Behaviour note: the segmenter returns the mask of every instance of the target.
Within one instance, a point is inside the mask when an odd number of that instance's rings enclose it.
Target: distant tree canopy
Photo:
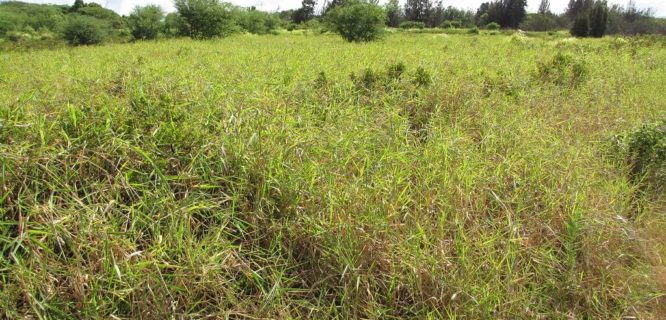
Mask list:
[[[387,25],[394,28],[399,26],[403,19],[403,17],[399,2],[398,0],[389,0],[385,7]]]
[[[483,25],[493,22],[497,23],[504,28],[518,28],[527,15],[526,8],[527,4],[527,0],[495,0],[497,1],[482,3],[475,16],[478,24]]]
[[[609,10],[606,0],[572,0],[569,5],[565,14],[568,16],[575,16],[573,24],[570,31],[571,34],[578,37],[585,37],[589,36],[594,37],[603,37],[606,33],[609,16]]]
[[[124,17],[96,3],[88,3],[83,0],[74,0],[71,5],[52,5],[27,3],[16,1],[0,2],[0,36],[18,44],[46,39],[61,39],[73,44],[92,44],[107,41],[127,41],[131,39],[153,39],[162,35],[168,37],[184,36],[200,39],[226,36],[235,32],[248,32],[258,34],[274,33],[276,29],[318,28],[332,10],[351,4],[358,4],[360,0],[323,0],[321,13],[317,13],[317,0],[302,0],[300,8],[271,13],[237,6],[217,0],[174,0],[177,11],[165,15],[158,6],[137,7],[129,16]],[[638,7],[633,0],[625,6],[615,4],[611,5],[601,0],[570,0],[564,14],[557,15],[550,12],[550,0],[540,0],[537,13],[526,14],[526,0],[490,0],[484,3],[474,12],[446,6],[447,0],[403,0],[387,0],[383,8],[383,23],[391,27],[412,28],[418,27],[467,28],[476,26],[488,29],[490,23],[496,23],[505,28],[518,28],[532,31],[569,30],[575,36],[589,36],[600,37],[607,34],[644,34],[655,33],[666,34],[666,19],[655,18],[652,10]],[[359,11],[346,11],[345,17],[349,17],[372,11],[355,8]],[[377,5],[378,0],[363,0],[367,4]]]
[[[314,18],[316,2],[315,0],[303,0],[300,8],[294,11],[292,15],[292,21],[297,24],[306,22]]]
[[[409,21],[415,21],[422,22],[427,24],[429,19],[432,7],[433,6],[431,0],[406,0],[404,7],[404,11],[405,19]]]

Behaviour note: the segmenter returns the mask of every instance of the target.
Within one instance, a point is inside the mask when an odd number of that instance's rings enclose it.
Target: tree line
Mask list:
[[[600,37],[606,34],[621,34],[666,33],[666,20],[655,18],[651,10],[639,9],[632,0],[626,6],[609,5],[606,0],[570,0],[565,13],[557,15],[550,11],[550,0],[542,0],[537,13],[527,13],[527,0],[495,0],[482,3],[476,11],[464,10],[445,5],[441,0],[407,0],[402,4],[397,0],[390,0],[381,7],[376,0],[327,0],[319,6],[315,0],[303,0],[300,8],[271,13],[258,10],[253,7],[246,8],[215,0],[174,0],[175,12],[166,14],[163,9],[156,5],[136,6],[128,16],[122,16],[95,3],[86,3],[82,0],[76,0],[71,6],[31,4],[13,1],[0,3],[0,36],[15,41],[32,38],[47,39],[60,37],[75,45],[100,43],[109,39],[125,39],[148,40],[160,37],[176,37],[180,36],[202,39],[227,36],[239,32],[259,34],[275,33],[277,29],[320,29],[338,32],[346,39],[352,41],[368,41],[378,38],[386,26],[397,28],[478,28],[494,29],[505,28],[539,31],[570,29],[572,35],[582,37]]]

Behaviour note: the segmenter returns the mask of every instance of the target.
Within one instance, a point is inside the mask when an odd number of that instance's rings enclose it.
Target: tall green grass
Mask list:
[[[651,268],[662,267],[659,239],[645,235],[646,226],[664,223],[664,196],[656,193],[647,205],[635,206],[636,188],[628,174],[629,167],[613,160],[611,138],[645,123],[659,120],[666,109],[666,50],[660,45],[614,40],[565,40],[479,35],[394,34],[375,44],[350,44],[330,35],[239,36],[208,42],[182,40],[2,54],[0,66],[0,315],[9,318],[346,318],[399,319],[483,318],[488,319],[661,317],[658,305],[663,286],[654,276]],[[586,69],[570,86],[566,75],[578,74],[570,65]],[[544,65],[557,75],[557,82],[543,73]]]

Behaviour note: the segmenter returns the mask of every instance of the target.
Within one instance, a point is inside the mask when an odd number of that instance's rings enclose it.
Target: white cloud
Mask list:
[[[121,14],[127,14],[137,5],[157,4],[167,11],[174,11],[173,5],[171,0],[91,0],[107,8],[111,9]],[[263,10],[272,11],[297,8],[300,7],[301,0],[228,0],[236,5],[247,6],[254,6]],[[657,16],[666,17],[666,0],[635,0],[637,6],[641,8],[650,8],[654,9]],[[442,0],[445,6],[450,5],[456,7],[475,10],[481,3],[489,0]],[[555,12],[563,12],[568,3],[568,0],[551,0],[551,9]],[[22,0],[27,2],[44,3],[71,4],[74,0]],[[541,0],[528,0],[528,10],[532,12],[536,11]],[[609,3],[625,5],[629,0],[609,0]]]

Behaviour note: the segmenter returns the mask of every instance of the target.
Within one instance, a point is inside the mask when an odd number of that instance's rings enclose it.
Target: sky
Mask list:
[[[121,14],[126,15],[137,5],[157,4],[161,6],[165,11],[169,12],[174,10],[172,0],[84,0],[84,2],[96,2],[107,8],[111,9]],[[262,10],[269,11],[292,9],[300,7],[301,0],[222,0],[241,6],[254,6]],[[666,17],[666,0],[634,0],[638,8],[651,8],[655,11],[655,15],[661,17]],[[442,0],[445,7],[450,5],[459,8],[476,10],[481,3],[489,0]],[[551,0],[551,10],[556,13],[562,13],[570,0]],[[21,0],[26,2],[41,3],[68,4],[72,4],[75,0]],[[541,0],[528,0],[528,12],[536,12]],[[624,5],[629,1],[627,0],[609,0],[608,2]],[[319,5],[324,0],[318,0]],[[380,0],[382,3],[388,0]]]

